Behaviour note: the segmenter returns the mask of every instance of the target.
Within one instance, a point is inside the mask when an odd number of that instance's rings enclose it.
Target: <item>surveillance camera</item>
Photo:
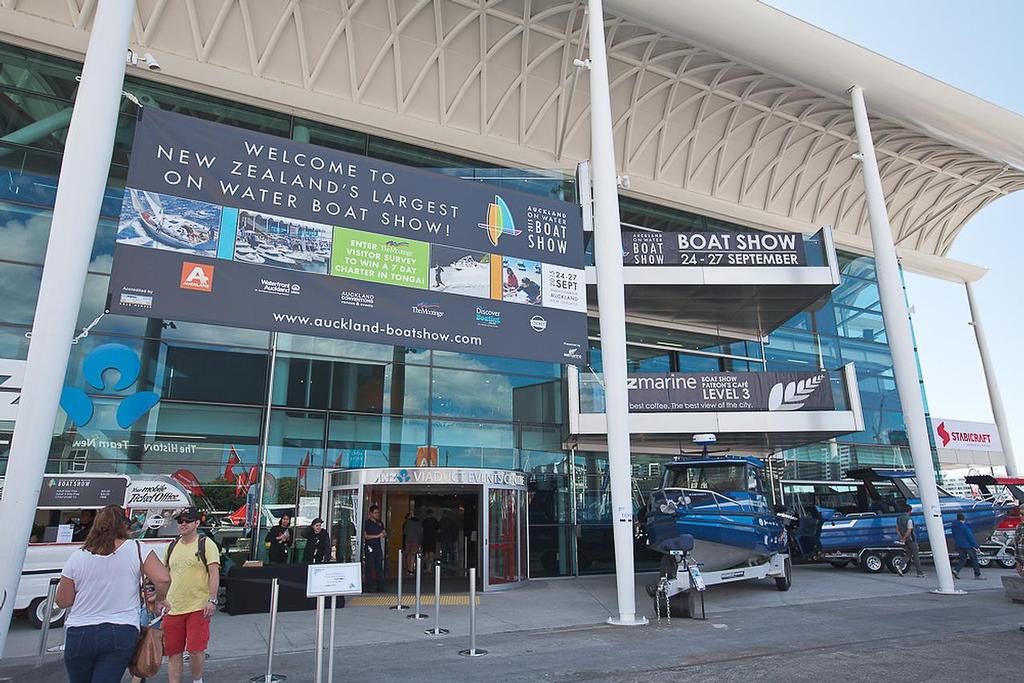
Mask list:
[[[143,56],[141,61],[145,64],[147,69],[151,71],[157,72],[161,71],[161,66],[156,58],[152,54],[147,52]]]

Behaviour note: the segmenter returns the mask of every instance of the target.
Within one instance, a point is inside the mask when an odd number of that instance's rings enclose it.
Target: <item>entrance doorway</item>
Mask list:
[[[384,545],[385,577],[388,583],[396,582],[400,572],[415,569],[414,545],[407,545],[407,541],[420,540],[424,575],[432,573],[434,560],[440,560],[443,584],[455,590],[465,590],[464,580],[470,568],[476,568],[478,588],[485,591],[520,586],[528,579],[526,499],[525,474],[518,472],[461,468],[429,467],[338,470],[325,475],[324,516],[333,535],[337,561],[355,562],[361,558],[363,525],[370,507],[379,505],[387,536]],[[399,567],[399,549],[405,550],[405,567]]]

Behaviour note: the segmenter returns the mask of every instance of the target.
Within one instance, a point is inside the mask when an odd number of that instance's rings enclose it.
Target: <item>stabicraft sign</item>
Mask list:
[[[582,365],[587,343],[584,257],[580,208],[574,204],[466,181],[422,170],[147,108],[139,112],[108,294],[109,312]]]
[[[756,232],[726,233],[698,232],[683,233],[661,232],[623,232],[623,251],[624,265],[637,266],[684,266],[729,267],[803,266],[807,264],[803,235],[798,233],[778,233]]]
[[[627,379],[629,410],[633,412],[734,412],[829,411],[835,408],[827,373],[785,372],[722,372],[709,373],[630,374]]]
[[[934,441],[938,449],[996,452],[1003,452],[996,425],[990,423],[983,423],[937,418],[931,418]]]

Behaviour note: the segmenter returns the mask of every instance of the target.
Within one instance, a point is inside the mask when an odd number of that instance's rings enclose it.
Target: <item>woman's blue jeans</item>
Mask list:
[[[70,683],[120,683],[137,645],[139,630],[134,626],[120,624],[103,623],[95,625],[66,628],[64,659]]]

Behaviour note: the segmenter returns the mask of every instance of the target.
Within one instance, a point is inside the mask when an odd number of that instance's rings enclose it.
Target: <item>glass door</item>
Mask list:
[[[329,498],[327,515],[328,529],[332,539],[334,561],[342,563],[360,562],[362,513],[361,508],[362,496],[361,485],[331,489]]]
[[[484,553],[483,590],[506,588],[514,586],[527,579],[523,570],[522,552],[524,512],[522,506],[523,492],[517,489],[484,487]]]

